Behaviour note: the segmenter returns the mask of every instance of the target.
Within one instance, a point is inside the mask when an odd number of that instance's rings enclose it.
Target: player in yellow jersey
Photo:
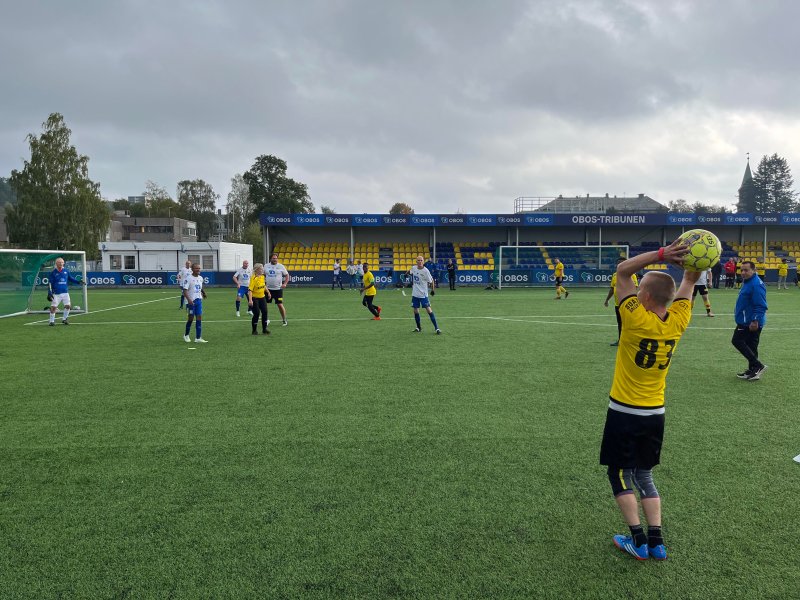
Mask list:
[[[373,304],[377,291],[375,284],[375,278],[369,269],[368,262],[363,262],[363,275],[362,286],[359,291],[364,295],[362,301],[362,305],[368,308],[369,311],[374,315],[372,320],[380,320],[381,307]]]
[[[564,293],[565,300],[569,296],[569,292],[563,287],[564,270],[564,266],[559,258],[555,258],[554,272],[556,296],[555,299],[561,299],[561,294]]]
[[[782,284],[784,289],[788,289],[786,282],[788,274],[788,264],[786,258],[782,258],[781,262],[778,266],[778,282],[777,289],[780,290]]]
[[[600,463],[608,467],[607,472],[615,499],[630,529],[630,535],[614,535],[613,543],[639,560],[667,558],[661,530],[661,501],[652,477],[652,468],[659,463],[664,429],[664,402],[665,380],[674,351],[691,318],[691,292],[700,273],[684,272],[682,281],[676,295],[674,279],[665,272],[650,271],[643,277],[637,295],[632,275],[651,263],[664,262],[680,265],[689,248],[677,240],[669,246],[633,257],[620,263],[617,269],[616,289],[622,326],[600,455]],[[644,533],[634,490],[638,490],[648,526],[648,533]]]
[[[262,325],[262,333],[265,335],[271,334],[268,328],[267,300],[271,298],[271,294],[267,288],[264,273],[264,266],[260,263],[256,263],[253,268],[253,273],[249,281],[247,294],[248,300],[248,305],[252,314],[252,335],[257,335],[257,326],[260,314]]]
[[[610,344],[610,346],[618,346],[620,337],[622,324],[619,309],[619,299],[616,290],[617,271],[612,274],[609,290],[604,303],[604,307],[608,307],[608,303],[613,294],[615,305],[615,312],[618,328],[618,340]],[[634,286],[638,288],[638,280],[636,274],[633,274],[632,279]],[[626,259],[620,256],[617,260],[617,266]]]

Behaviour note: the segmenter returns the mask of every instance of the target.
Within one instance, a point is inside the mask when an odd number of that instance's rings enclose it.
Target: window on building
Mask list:
[[[202,269],[214,271],[214,255],[203,255],[202,260]]]
[[[110,269],[113,270],[122,270],[122,259],[121,255],[109,255]]]
[[[124,258],[125,270],[136,270],[136,255],[126,255]]]
[[[192,264],[199,264],[200,262],[200,255],[188,255],[187,258]]]

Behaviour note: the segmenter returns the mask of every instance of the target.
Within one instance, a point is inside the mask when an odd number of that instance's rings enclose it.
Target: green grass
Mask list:
[[[712,291],[716,319],[706,319],[700,306],[672,361],[667,388],[667,429],[662,461],[654,474],[664,501],[664,530],[671,558],[665,563],[639,563],[612,547],[611,535],[625,531],[597,456],[613,369],[616,326],[612,308],[602,307],[605,289],[575,290],[567,301],[553,302],[551,290],[442,290],[432,299],[444,336],[435,336],[425,315],[422,334],[414,334],[409,298],[393,290],[378,293],[384,319],[373,323],[354,292],[291,289],[285,294],[290,326],[281,328],[273,311],[272,336],[251,336],[247,319],[233,317],[233,289],[213,289],[206,303],[205,347],[182,342],[184,317],[173,290],[93,291],[90,300],[93,314],[73,316],[71,327],[47,327],[44,315],[0,319],[0,596],[7,598],[239,597],[470,598],[798,598],[797,533],[800,529],[800,466],[791,459],[800,452],[797,376],[800,290],[769,291],[770,317],[762,338],[762,357],[770,368],[761,382],[742,382],[733,375],[745,364],[730,344],[734,291]]]

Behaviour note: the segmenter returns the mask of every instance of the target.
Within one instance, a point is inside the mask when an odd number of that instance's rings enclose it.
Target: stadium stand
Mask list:
[[[542,240],[521,243],[520,252],[503,257],[503,270],[554,268],[554,258],[559,257],[567,268],[584,269],[598,268],[597,241],[585,247],[581,241],[563,241]],[[431,248],[425,243],[372,242],[355,244],[354,258],[356,262],[368,261],[373,268],[383,271],[406,271],[414,265],[417,256],[431,257]],[[337,257],[346,265],[349,254],[349,244],[317,242],[307,247],[297,242],[280,242],[274,248],[288,270],[313,271],[329,271]],[[494,270],[498,247],[508,244],[502,241],[486,242],[436,242],[436,255],[437,268],[444,270],[449,259],[455,262],[459,270]],[[793,265],[800,261],[800,241],[768,241],[765,268],[776,269],[783,258]],[[736,260],[752,260],[760,264],[763,253],[763,241],[723,242],[722,262],[732,257]],[[634,245],[624,241],[603,242],[603,245],[627,245],[631,256],[659,248],[659,242],[649,241]],[[649,265],[650,270],[667,268],[665,264]]]

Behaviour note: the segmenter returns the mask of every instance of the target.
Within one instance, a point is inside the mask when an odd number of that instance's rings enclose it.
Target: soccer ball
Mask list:
[[[721,244],[717,236],[707,230],[699,229],[693,229],[682,234],[679,239],[682,244],[689,246],[689,253],[683,258],[683,267],[685,271],[700,272],[708,270],[719,262],[722,248]]]

